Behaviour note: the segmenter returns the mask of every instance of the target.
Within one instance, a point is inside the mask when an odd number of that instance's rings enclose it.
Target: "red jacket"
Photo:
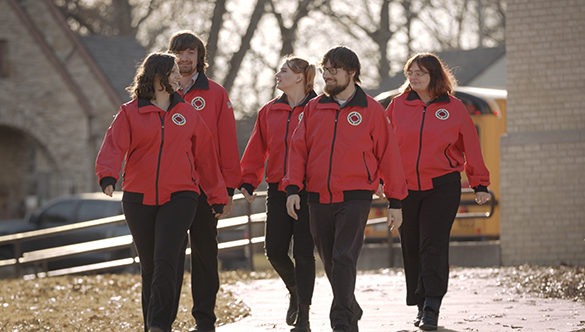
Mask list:
[[[118,113],[107,131],[96,160],[96,173],[100,182],[106,178],[118,179],[120,169],[124,163],[122,190],[144,194],[142,203],[146,205],[161,205],[169,201],[172,193],[180,191],[193,191],[199,193],[199,184],[204,189],[211,204],[227,204],[227,195],[224,182],[221,175],[211,133],[198,113],[177,94],[172,94],[170,109],[166,112],[143,99],[134,100],[122,105]]]
[[[236,130],[236,125],[233,108],[226,91],[222,86],[211,80],[202,72],[199,72],[197,79],[194,84],[183,97],[187,103],[190,103],[198,112],[201,115],[212,134],[215,144],[218,150],[220,169],[226,185],[232,195],[233,189],[239,186],[241,178],[240,162]]]
[[[325,204],[341,202],[359,194],[371,196],[380,183],[380,176],[384,182],[384,191],[387,197],[400,200],[406,197],[407,190],[399,152],[392,129],[381,105],[356,85],[356,91],[352,99],[342,108],[330,97],[323,95],[313,99],[306,105],[302,119],[293,135],[288,170],[284,180],[287,192],[291,193],[302,187],[305,182],[308,194],[319,193],[319,203]]]
[[[386,111],[394,128],[401,154],[409,190],[428,190],[433,188],[432,179],[449,173],[465,171],[471,187],[489,186],[489,172],[484,163],[476,129],[463,103],[458,99],[452,96],[444,96],[436,99],[427,105],[413,91],[398,96],[393,99]]]
[[[251,135],[241,160],[242,178],[242,184],[249,184],[253,189],[257,188],[263,177],[265,164],[266,162],[266,183],[280,183],[286,172],[287,163],[290,141],[294,130],[297,126],[305,105],[308,101],[316,96],[316,92],[312,91],[303,102],[291,109],[287,97],[284,93],[280,98],[272,100],[263,106],[259,112],[256,121],[254,129]]]

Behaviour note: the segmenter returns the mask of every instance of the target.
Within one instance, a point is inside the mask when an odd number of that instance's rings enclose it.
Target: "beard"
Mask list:
[[[190,63],[185,63],[187,64],[179,64],[179,71],[182,76],[193,74],[196,68]]]
[[[349,81],[348,79],[346,83],[342,85],[338,84],[336,84],[332,86],[326,84],[324,88],[325,93],[326,93],[332,97],[337,95],[346,89],[349,85]]]

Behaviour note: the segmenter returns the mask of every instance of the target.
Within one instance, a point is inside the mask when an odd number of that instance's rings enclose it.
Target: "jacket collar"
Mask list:
[[[355,87],[356,91],[351,99],[347,101],[343,107],[352,107],[350,106],[359,107],[367,107],[368,103],[366,93],[362,90],[360,86],[356,84]],[[325,94],[320,98],[319,103],[333,103],[338,104],[333,97]]]
[[[175,92],[170,95],[170,103],[169,110],[173,109],[177,104],[184,102],[183,98],[176,92]],[[137,103],[138,101],[138,108],[148,107],[151,106],[156,107],[150,101],[150,100],[143,98],[138,98]]]
[[[449,97],[446,93],[432,100],[427,104],[429,105],[435,103],[445,103],[450,101]],[[422,102],[418,93],[411,89],[406,97],[406,100],[411,101],[413,101],[418,100]]]
[[[317,96],[316,92],[312,89],[299,104],[294,107],[300,107],[300,106],[304,107],[308,102],[310,100]],[[288,105],[288,99],[287,95],[283,93],[274,103],[275,104],[284,104]]]
[[[196,80],[189,90],[188,92],[192,91],[193,90],[209,90],[209,80],[207,76],[206,76],[204,72],[199,72]]]

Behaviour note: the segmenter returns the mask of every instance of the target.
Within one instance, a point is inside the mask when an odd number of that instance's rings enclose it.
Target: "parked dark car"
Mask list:
[[[48,202],[23,219],[4,222],[0,222],[0,235],[6,235],[67,225],[80,222],[118,215],[122,215],[121,195],[117,194],[113,197],[109,197],[101,193],[83,193],[61,197]],[[109,238],[129,234],[127,226],[123,223],[118,223],[89,228],[41,238],[23,242],[20,248],[23,252]],[[49,263],[49,269],[55,269],[88,264],[119,258],[130,257],[132,250],[117,250],[113,251],[75,255],[62,260],[56,260]],[[14,258],[14,252],[13,245],[5,245],[0,248],[0,258]]]
[[[5,235],[66,225],[91,220],[123,214],[121,202],[122,192],[116,192],[112,198],[100,192],[69,195],[58,198],[45,204],[22,220],[0,221],[0,235]],[[21,247],[22,252],[115,237],[130,234],[125,222],[94,227],[24,242]],[[94,263],[113,259],[129,257],[133,253],[128,250],[118,250],[114,251],[76,255],[49,263],[49,269],[54,269]],[[247,263],[247,254],[245,248],[240,248],[219,253],[219,258],[224,269],[245,268]],[[246,233],[244,226],[219,232],[218,241],[226,241],[244,238]],[[0,259],[14,258],[14,251],[11,245],[0,246]]]

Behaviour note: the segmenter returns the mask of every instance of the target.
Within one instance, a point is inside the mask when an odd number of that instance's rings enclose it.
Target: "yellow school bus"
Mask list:
[[[465,173],[462,171],[462,196],[459,211],[451,232],[451,238],[455,240],[477,240],[498,239],[500,230],[500,211],[498,202],[500,195],[500,137],[506,132],[506,106],[507,90],[466,87],[456,87],[455,96],[463,101],[467,108],[477,129],[479,137],[484,160],[490,172],[490,183],[489,189],[493,196],[492,202],[483,206],[475,205],[473,192],[469,187]],[[388,240],[389,236],[385,223],[371,223],[366,227],[365,236],[366,242],[378,242]],[[386,217],[386,203],[382,200],[374,200],[370,214],[370,219]],[[385,108],[392,98],[398,94],[399,90],[392,90],[381,94],[375,97]],[[395,230],[391,236],[397,237]]]

